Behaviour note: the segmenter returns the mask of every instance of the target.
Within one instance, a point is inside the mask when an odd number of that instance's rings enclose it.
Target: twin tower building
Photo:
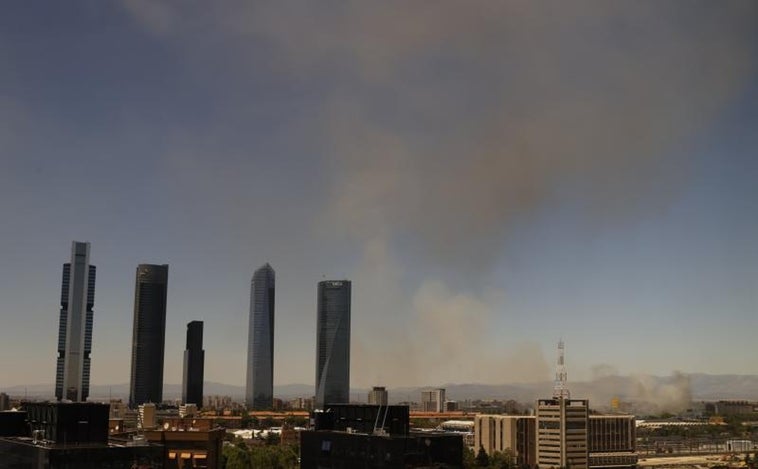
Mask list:
[[[96,267],[89,263],[89,243],[72,242],[71,262],[64,264],[63,270],[55,394],[58,400],[85,401],[89,395],[90,371]],[[168,265],[141,264],[137,267],[136,276],[129,404],[133,407],[146,402],[162,402]],[[351,281],[319,281],[318,288],[315,406],[320,408],[329,403],[345,403],[349,401]],[[265,410],[273,408],[274,323],[275,317],[275,271],[268,263],[254,272],[251,289],[245,399],[248,409]],[[203,322],[193,321],[187,325],[187,345],[184,355],[182,401],[202,405],[204,354],[202,347]]]

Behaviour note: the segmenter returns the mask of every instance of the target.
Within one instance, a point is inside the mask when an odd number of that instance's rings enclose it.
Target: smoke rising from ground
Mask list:
[[[665,412],[676,413],[684,411],[692,406],[692,394],[690,377],[686,374],[674,371],[670,376],[662,377],[643,374],[633,374],[626,376],[619,375],[612,366],[605,364],[593,366],[593,380],[582,383],[570,384],[573,395],[579,398],[589,398],[592,408],[605,409],[609,408],[612,399],[618,399],[622,404],[622,410],[631,411],[638,415],[655,415]]]
[[[513,228],[549,207],[563,203],[578,207],[587,225],[631,222],[643,214],[665,209],[688,175],[687,152],[702,131],[715,123],[755,76],[755,3],[687,4],[685,11],[673,4],[580,2],[564,7],[549,3],[404,2],[253,5],[243,2],[173,6],[131,0],[123,5],[156,36],[202,51],[207,45],[196,43],[195,34],[209,28],[224,31],[231,73],[255,71],[256,62],[246,55],[250,42],[269,46],[281,77],[315,83],[311,106],[302,113],[313,146],[326,156],[324,164],[330,190],[319,211],[318,229],[362,247],[363,260],[349,276],[367,288],[355,288],[354,354],[361,384],[410,380],[428,382],[483,380],[491,382],[540,380],[551,374],[538,346],[527,341],[519,345],[498,342],[499,333],[489,328],[496,316],[507,314],[507,290],[482,291],[476,283],[496,265]],[[670,387],[656,387],[640,377],[636,394],[676,406],[687,394],[677,379]],[[441,269],[460,271],[461,283],[452,284],[434,274],[405,283],[408,272]]]

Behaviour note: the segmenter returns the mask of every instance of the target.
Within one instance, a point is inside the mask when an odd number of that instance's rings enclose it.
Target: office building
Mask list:
[[[589,468],[624,467],[634,468],[638,465],[638,455],[636,451],[636,435],[635,418],[631,415],[589,415],[588,439],[589,453]]]
[[[537,464],[543,468],[555,468],[570,467],[576,469],[587,469],[589,464],[588,435],[588,421],[589,409],[587,400],[571,399],[567,384],[567,375],[564,358],[564,342],[559,340],[554,388],[552,399],[540,399],[537,403],[536,423],[537,433]]]
[[[191,468],[220,469],[224,468],[222,454],[225,430],[220,428],[210,429],[202,429],[194,428],[190,430],[183,428],[173,428],[169,430],[146,430],[144,434],[146,441],[152,444],[160,444],[163,448],[163,468]]]
[[[388,393],[385,387],[378,387],[374,386],[368,394],[368,404],[373,405],[377,405],[384,406],[388,405]]]
[[[13,415],[15,421],[5,422],[0,419],[0,468],[67,468],[98,469],[103,468],[126,469],[137,468],[164,468],[163,446],[152,444],[131,445],[126,442],[109,442],[108,404],[56,402],[23,403],[23,411],[2,414]]]
[[[151,429],[156,427],[158,422],[157,417],[157,411],[156,407],[154,403],[146,403],[138,406],[138,412],[137,429]]]
[[[251,282],[251,289],[249,319],[247,368],[246,383],[246,405],[248,409],[257,410],[270,410],[273,406],[273,375],[274,339],[275,283],[275,270],[267,263],[254,272]]]
[[[421,404],[421,410],[425,412],[433,412],[440,413],[445,411],[445,388],[438,388],[438,389],[422,391]]]
[[[547,462],[549,468],[559,468],[557,460],[563,450],[559,448],[560,438],[559,433],[543,427],[538,438],[536,426],[537,418],[533,416],[493,415],[478,414],[475,418],[473,445],[475,449],[482,448],[490,455],[510,449],[516,457],[516,465],[534,467],[537,463],[536,450],[538,443],[543,446],[543,452],[552,451],[555,456],[554,460]],[[575,447],[587,447],[589,469],[613,468],[635,468],[639,459],[636,450],[635,421],[632,415],[595,415],[588,416],[587,441],[576,441],[577,435],[571,435],[571,444]],[[560,425],[560,418],[549,419],[545,418],[542,422],[542,427]],[[572,430],[567,423],[566,430]],[[576,460],[569,456],[567,460]],[[572,461],[568,467],[574,467]],[[544,405],[544,401],[537,404]]]
[[[474,427],[474,449],[483,448],[490,456],[495,452],[502,452],[508,449],[512,451],[516,459],[516,466],[521,467],[528,466],[533,468],[536,463],[536,435],[535,428],[536,420],[534,416],[492,415],[479,414],[475,416]]]
[[[588,401],[579,399],[562,399],[542,399],[538,401],[537,410],[537,464],[542,468],[553,468],[570,467],[574,469],[588,469]]]
[[[10,398],[8,394],[4,393],[0,393],[0,411],[10,410]]]
[[[90,243],[73,241],[70,262],[63,265],[58,340],[58,355],[56,367],[56,382],[55,393],[58,400],[64,399],[79,402],[86,401],[89,394],[90,372],[90,357],[92,341],[93,313],[95,287],[96,267],[89,264]]]
[[[317,347],[315,408],[323,409],[326,404],[341,403],[349,403],[350,367],[350,329],[351,307],[351,282],[347,280],[331,281],[319,281],[317,299]]]
[[[314,425],[313,430],[300,431],[300,468],[340,467],[405,468],[418,467],[462,467],[463,451],[463,440],[460,434],[431,432],[413,432],[409,430],[409,406],[393,405],[389,406],[367,405],[334,404],[324,411],[317,411],[312,414]]]
[[[184,352],[183,369],[182,402],[185,404],[191,403],[202,407],[203,399],[204,363],[203,336],[203,321],[192,321],[187,324],[186,341],[186,348]]]
[[[137,267],[136,274],[133,329],[131,372],[129,405],[132,409],[146,402],[158,403],[162,402],[167,290],[168,265],[141,264]]]
[[[187,404],[179,405],[179,414],[178,412],[180,418],[193,417],[198,415],[198,405],[191,403]]]

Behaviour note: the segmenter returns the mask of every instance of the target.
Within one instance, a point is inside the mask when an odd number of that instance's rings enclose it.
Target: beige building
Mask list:
[[[138,406],[138,429],[151,429],[157,427],[157,413],[155,404],[151,403],[147,403]]]
[[[557,399],[542,399],[538,401],[537,410],[537,463],[541,469],[561,468],[582,469],[588,469],[589,465],[588,430],[588,419],[589,409],[587,400],[555,398]]]
[[[435,412],[439,413],[444,412],[446,399],[445,394],[445,388],[439,388],[432,390],[422,391],[421,404],[421,410],[425,412]]]
[[[368,394],[368,404],[385,406],[388,405],[388,393],[385,387],[381,387],[375,386]]]
[[[533,467],[536,463],[536,435],[535,428],[536,420],[534,416],[493,415],[480,414],[475,416],[474,427],[474,448],[476,452],[481,447],[490,455],[496,452],[502,452],[508,449],[512,451],[519,466],[527,465]]]

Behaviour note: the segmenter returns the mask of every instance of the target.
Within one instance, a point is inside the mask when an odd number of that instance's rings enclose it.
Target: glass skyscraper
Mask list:
[[[351,282],[346,280],[318,282],[317,329],[317,352],[316,375],[315,408],[322,410],[327,403],[349,403],[350,361],[350,328],[351,306]]]
[[[63,265],[60,315],[59,320],[58,351],[55,393],[58,400],[65,399],[78,402],[85,401],[89,394],[90,372],[90,357],[92,341],[93,313],[96,267],[89,264],[89,243],[72,241],[71,262]]]
[[[203,406],[204,355],[203,344],[203,321],[192,321],[187,324],[186,344],[186,348],[184,352],[183,371],[182,401],[184,404],[191,403],[196,404],[199,408]]]
[[[166,312],[168,265],[141,264],[137,267],[136,275],[133,330],[130,393],[129,403],[132,408],[147,402],[158,403],[162,402]]]
[[[275,270],[267,263],[254,272],[251,282],[251,293],[250,304],[246,388],[246,404],[248,409],[259,410],[265,410],[273,408],[273,377],[275,286]]]

